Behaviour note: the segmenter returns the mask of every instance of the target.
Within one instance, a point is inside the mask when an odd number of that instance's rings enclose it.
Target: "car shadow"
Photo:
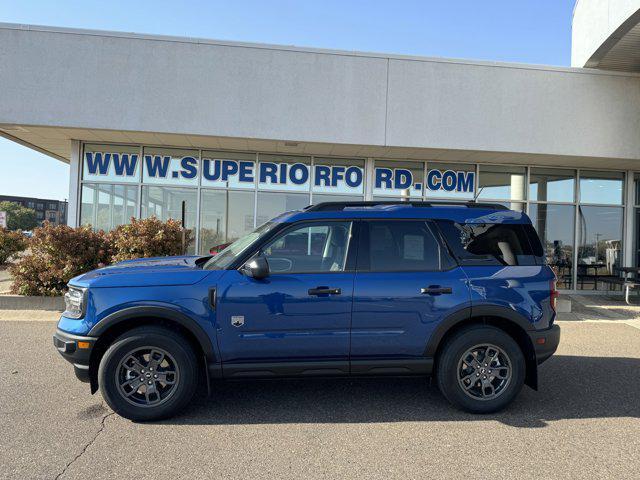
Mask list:
[[[540,389],[536,392],[527,387],[505,411],[489,415],[473,415],[456,410],[442,396],[436,387],[423,378],[317,379],[229,382],[221,382],[215,385],[209,398],[199,397],[179,416],[157,423],[164,424],[211,424],[346,423],[406,422],[495,420],[510,426],[524,428],[544,428],[548,421],[568,419],[627,417],[640,418],[640,358],[561,356],[554,356],[540,367]]]

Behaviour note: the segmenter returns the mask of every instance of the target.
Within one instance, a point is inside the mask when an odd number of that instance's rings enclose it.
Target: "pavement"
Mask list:
[[[623,323],[603,322],[559,322],[563,330],[560,351],[540,368],[540,389],[537,393],[526,387],[510,408],[500,414],[476,416],[455,411],[425,379],[322,380],[233,382],[217,385],[211,398],[199,397],[181,416],[158,423],[134,423],[117,416],[106,407],[99,394],[91,397],[87,385],[76,381],[71,368],[55,351],[50,338],[56,324],[48,320],[32,321],[0,320],[0,469],[0,479],[92,479],[273,478],[340,478],[353,479],[434,478],[463,479],[540,478],[638,478],[640,437],[640,329]]]

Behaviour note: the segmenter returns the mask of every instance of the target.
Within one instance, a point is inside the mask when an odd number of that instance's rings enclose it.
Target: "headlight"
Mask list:
[[[77,287],[69,286],[68,292],[64,294],[65,306],[65,312],[62,314],[68,318],[79,319],[84,316],[84,304],[85,290]]]

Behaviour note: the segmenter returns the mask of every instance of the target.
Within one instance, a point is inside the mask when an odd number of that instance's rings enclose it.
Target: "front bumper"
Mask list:
[[[554,354],[558,347],[560,339],[560,328],[558,325],[554,325],[548,329],[537,331],[532,331],[528,332],[535,350],[536,358],[538,364],[542,363]]]
[[[84,382],[89,382],[89,367],[91,352],[98,338],[95,337],[80,336],[67,333],[58,328],[53,336],[53,344],[60,354],[68,361],[73,364],[75,374],[78,379]]]

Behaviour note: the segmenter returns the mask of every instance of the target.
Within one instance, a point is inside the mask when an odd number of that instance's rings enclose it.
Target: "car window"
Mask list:
[[[373,272],[422,271],[432,271],[441,269],[441,247],[426,221],[373,221],[368,223],[368,232],[364,254],[367,258],[360,266]]]
[[[318,222],[308,223],[295,227],[284,232],[262,249],[262,253],[267,259],[271,273],[302,273],[325,272],[339,272],[345,270],[352,225],[352,222],[333,221],[331,222]]]
[[[267,222],[256,229],[252,232],[238,239],[234,242],[225,247],[225,248],[206,262],[203,267],[205,269],[225,269],[259,239],[267,234],[279,224],[272,222]]]
[[[507,265],[513,266],[518,265],[533,265],[537,264],[536,257],[541,257],[542,251],[536,232],[531,225],[511,224],[463,224],[447,221],[439,221],[438,224],[454,254],[465,264],[471,264],[475,263]]]

